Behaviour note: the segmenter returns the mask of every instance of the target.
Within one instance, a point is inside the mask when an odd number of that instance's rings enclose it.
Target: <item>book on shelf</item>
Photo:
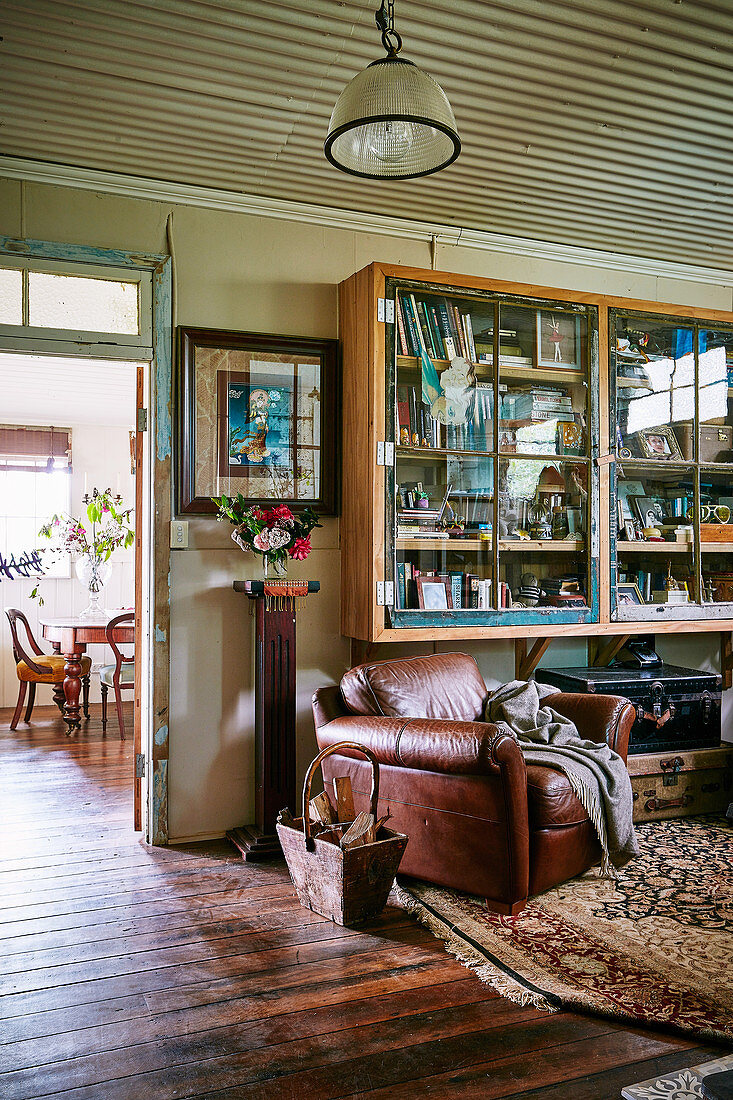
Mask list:
[[[450,578],[450,586],[452,598],[452,607],[459,610],[463,608],[463,573],[458,571],[454,571],[449,574]]]
[[[409,296],[405,295],[400,298],[403,307],[405,323],[411,351],[414,356],[419,358],[421,353],[421,345],[420,338],[418,334],[417,320],[413,313],[413,306]]]
[[[407,337],[406,326],[404,316],[402,299],[400,295],[396,295],[395,302],[395,309],[397,320],[399,354],[403,356],[409,355],[411,350]]]
[[[470,361],[475,362],[477,358],[472,328],[471,316],[468,312],[462,317]]]
[[[433,337],[428,320],[428,316],[426,306],[423,300],[416,302],[416,307],[423,339],[423,345],[429,356],[434,359],[441,357],[434,343]]]
[[[563,409],[559,410],[545,409],[536,409],[532,411],[531,419],[536,421],[549,420],[555,420],[566,423],[574,423],[574,414],[572,410]]]
[[[439,530],[435,528],[423,527],[418,527],[415,529],[398,525],[397,530],[397,538],[419,539],[442,540],[447,541],[450,537],[449,531]]]
[[[490,579],[477,579],[476,587],[476,608],[479,610],[489,610],[492,608],[491,587],[492,583]]]
[[[406,386],[397,386],[397,438],[401,446],[409,446],[411,442],[410,413],[408,390]]]

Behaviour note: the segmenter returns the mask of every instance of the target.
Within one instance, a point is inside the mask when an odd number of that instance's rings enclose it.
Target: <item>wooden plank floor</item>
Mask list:
[[[348,1096],[377,1100],[405,1097],[617,1100],[623,1085],[705,1060],[716,1047],[572,1013],[547,1015],[497,997],[443,950],[441,944],[402,912],[391,908],[364,933],[342,929],[297,905],[284,865],[244,865],[225,841],[183,848],[150,849],[131,831],[131,740],[121,745],[113,718],[104,739],[97,717],[67,740],[56,711],[45,707],[31,726],[9,733],[10,711],[0,713],[0,857],[0,1097],[7,1100],[65,1096],[86,1100],[170,1100],[183,1097],[329,1100]]]

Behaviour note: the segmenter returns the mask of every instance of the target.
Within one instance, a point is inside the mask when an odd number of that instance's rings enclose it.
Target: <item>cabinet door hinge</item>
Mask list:
[[[377,457],[376,462],[378,466],[385,466],[390,467],[394,465],[395,454],[394,453],[394,443],[385,441],[377,441]]]
[[[378,298],[378,321],[382,323],[394,323],[395,317],[395,303],[393,299]]]
[[[144,754],[140,753],[135,755],[135,778],[143,778],[145,775],[145,758]]]
[[[138,408],[137,413],[137,432],[145,432],[148,428],[148,410],[144,408]]]
[[[378,606],[392,606],[394,602],[394,582],[388,581],[377,581],[377,602]]]

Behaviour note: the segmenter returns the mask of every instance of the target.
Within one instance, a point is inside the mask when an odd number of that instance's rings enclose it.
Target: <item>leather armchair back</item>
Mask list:
[[[377,716],[420,718],[469,722],[482,721],[488,692],[475,660],[466,653],[448,653],[367,663],[357,666],[346,673],[341,681],[341,692],[347,708],[352,714]]]

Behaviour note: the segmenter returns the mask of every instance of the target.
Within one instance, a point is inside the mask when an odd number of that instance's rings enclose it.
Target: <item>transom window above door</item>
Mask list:
[[[150,327],[151,276],[149,272],[132,270],[123,272],[101,266],[4,257],[0,266],[0,334],[10,339],[34,337],[45,343],[61,345],[69,342],[98,345],[112,355],[121,354],[114,349],[140,348],[147,356],[152,342]]]

